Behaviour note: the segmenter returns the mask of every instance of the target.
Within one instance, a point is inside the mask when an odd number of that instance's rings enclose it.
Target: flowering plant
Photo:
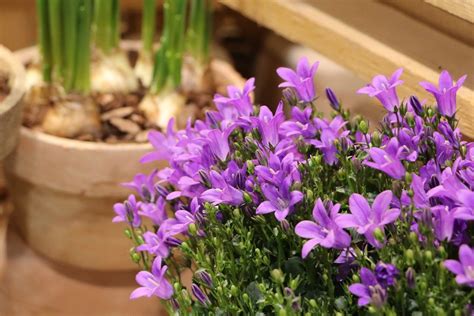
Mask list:
[[[464,78],[454,85],[448,72],[441,73],[439,89],[428,83],[422,85],[436,96],[437,104],[433,107],[424,106],[415,96],[400,102],[396,90],[403,70],[397,70],[390,79],[380,75],[359,91],[378,98],[388,112],[377,131],[369,131],[368,123],[360,118],[351,118],[331,89],[327,89],[326,94],[334,112],[330,119],[323,118],[317,109],[314,80],[318,64],[311,65],[303,58],[295,71],[282,67],[277,72],[283,79],[283,98],[274,114],[267,106],[253,106],[250,95],[255,85],[251,78],[242,90],[229,86],[229,96],[215,96],[216,111],[207,113],[205,121],[190,122],[184,130],[174,131],[172,120],[166,132],[153,132],[148,136],[155,150],[143,157],[142,162],[167,160],[170,165],[149,175],[138,175],[127,186],[136,190],[137,195],[114,207],[117,214],[113,221],[129,223],[125,234],[134,242],[130,257],[144,269],[135,278],[141,287],[132,293],[131,298],[156,296],[166,301],[170,312],[177,314],[246,314],[257,315],[272,314],[337,315],[362,313],[439,315],[471,313],[474,296],[474,252],[473,246],[474,192],[474,143],[463,142],[454,116],[455,94]],[[286,119],[283,110],[284,106],[291,110],[290,118]]]

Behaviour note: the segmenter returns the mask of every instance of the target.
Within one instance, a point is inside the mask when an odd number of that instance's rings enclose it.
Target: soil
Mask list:
[[[94,102],[99,107],[101,126],[101,130],[97,135],[89,134],[78,135],[75,139],[83,141],[103,142],[110,143],[121,143],[134,142],[143,143],[147,142],[147,135],[150,130],[161,130],[158,126],[148,121],[138,107],[146,92],[145,87],[141,86],[138,91],[129,94],[107,93],[93,93],[91,96]],[[23,125],[30,128],[41,131],[41,125],[49,108],[54,106],[56,102],[60,102],[59,98],[54,96],[55,93],[50,91],[37,93],[39,96],[25,97],[25,108],[23,120]],[[197,118],[200,119],[204,117],[205,110],[211,107],[213,98],[217,88],[212,88],[213,91],[197,93],[185,93],[186,105],[199,108],[199,114]],[[72,95],[67,98],[75,98]]]
[[[11,89],[9,83],[9,76],[7,73],[3,72],[0,71],[0,104],[10,93]]]

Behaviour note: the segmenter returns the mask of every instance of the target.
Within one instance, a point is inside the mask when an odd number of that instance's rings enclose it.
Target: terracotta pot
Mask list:
[[[0,45],[0,70],[9,74],[10,94],[0,104],[0,166],[2,160],[13,150],[17,142],[22,110],[22,101],[25,90],[25,73],[23,65],[19,62],[9,50]],[[0,280],[2,277],[5,269],[6,253],[5,251],[6,247],[5,240],[8,221],[9,209],[5,201],[2,201],[0,195]],[[3,176],[0,171],[0,190],[2,190],[3,184]]]
[[[112,206],[115,202],[123,201],[131,192],[118,184],[131,180],[135,174],[150,172],[152,168],[160,167],[156,163],[146,167],[138,163],[139,158],[151,150],[150,144],[109,144],[77,141],[44,134],[22,127],[18,149],[5,163],[6,173],[14,205],[13,219],[22,236],[33,249],[56,262],[81,268],[97,270],[124,270],[136,268],[127,254],[131,244],[123,235],[124,225],[112,224],[113,211]],[[230,64],[221,60],[216,60],[210,65],[219,84],[231,84],[243,86],[244,80],[233,68]],[[30,61],[37,53],[35,47],[22,52],[18,54],[24,63]]]
[[[0,45],[0,70],[5,71],[9,74],[9,79],[11,90],[10,94],[0,103],[0,161],[4,159],[15,147],[18,137],[18,130],[20,125],[22,109],[22,99],[25,92],[25,73],[23,65],[19,62],[9,50]]]

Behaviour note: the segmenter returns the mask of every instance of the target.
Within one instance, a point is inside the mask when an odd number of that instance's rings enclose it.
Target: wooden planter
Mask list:
[[[17,142],[22,110],[22,99],[25,92],[25,73],[23,65],[17,60],[9,50],[0,45],[0,70],[8,72],[11,91],[9,95],[0,104],[0,163],[14,148]],[[5,270],[5,240],[8,222],[9,209],[4,201],[0,200],[0,280]]]
[[[150,172],[152,168],[159,168],[160,164],[142,165],[137,161],[153,148],[148,144],[109,144],[77,141],[49,135],[22,127],[18,149],[14,155],[10,156],[5,165],[14,206],[13,219],[19,229],[21,235],[32,248],[55,262],[86,269],[114,271],[131,269],[135,267],[129,258],[128,251],[131,245],[123,234],[124,225],[112,224],[113,204],[125,200],[131,191],[121,187],[120,183],[132,180],[135,174]],[[221,60],[214,60],[210,66],[219,84],[231,84],[243,86],[244,80],[233,68],[230,64]],[[24,64],[32,59],[37,52],[33,48],[19,53]]]

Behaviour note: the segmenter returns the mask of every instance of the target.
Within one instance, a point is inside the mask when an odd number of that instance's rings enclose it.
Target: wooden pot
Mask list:
[[[20,139],[17,151],[6,160],[5,169],[14,206],[12,217],[21,235],[34,250],[57,263],[93,270],[125,270],[134,268],[128,253],[131,243],[123,234],[124,225],[112,223],[113,212],[112,207],[114,203],[125,200],[131,191],[122,187],[120,183],[131,181],[136,173],[150,173],[152,168],[164,167],[165,161],[160,164],[143,165],[138,162],[141,157],[153,148],[148,144],[109,144],[78,141],[49,135],[23,127],[20,132]],[[243,86],[244,80],[229,63],[218,59],[212,62],[211,67],[218,85],[231,84]],[[27,64],[37,53],[37,49],[33,48],[20,53],[23,62]]]
[[[22,110],[22,101],[25,90],[25,72],[23,66],[8,49],[0,45],[0,70],[9,74],[10,94],[0,104],[0,164],[5,157],[13,150],[17,142]],[[3,201],[0,195],[0,280],[2,277],[5,269],[6,255],[6,236],[9,212],[9,208],[5,201]],[[3,184],[3,175],[0,173],[0,191],[2,190]]]

